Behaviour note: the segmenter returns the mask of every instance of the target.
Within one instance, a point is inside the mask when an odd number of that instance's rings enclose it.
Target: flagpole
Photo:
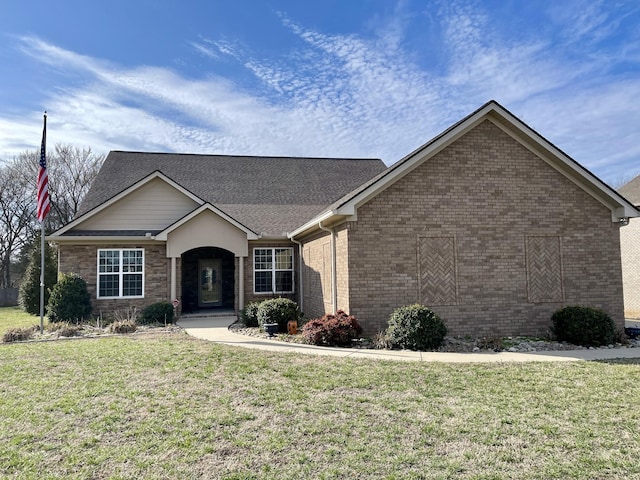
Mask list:
[[[45,277],[45,233],[44,216],[41,221],[41,260],[40,283],[40,334],[43,334],[44,328],[44,299]],[[47,115],[45,110],[44,115],[44,122],[43,135],[41,147],[41,153],[46,150],[46,125]]]
[[[40,333],[43,334],[44,326],[44,295],[45,281],[44,277],[45,267],[45,232],[44,221],[42,221],[41,226],[41,263],[40,286]]]

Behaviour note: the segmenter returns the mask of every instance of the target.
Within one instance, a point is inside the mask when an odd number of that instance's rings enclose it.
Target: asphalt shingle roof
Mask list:
[[[379,159],[347,159],[206,155],[112,151],[107,157],[79,211],[78,216],[85,214],[154,172],[159,171],[195,195],[212,204],[255,232],[265,235],[281,236],[305,223],[341,197],[355,189],[387,168]]]
[[[618,192],[636,206],[640,206],[640,174],[633,179],[618,189]]]

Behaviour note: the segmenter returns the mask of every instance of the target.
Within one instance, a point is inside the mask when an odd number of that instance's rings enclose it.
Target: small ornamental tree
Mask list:
[[[332,345],[341,346],[350,345],[353,339],[357,339],[363,330],[354,316],[348,314],[342,310],[338,310],[335,314],[327,314],[320,318],[312,320],[306,323],[302,330],[302,335],[306,342],[315,345]]]
[[[387,337],[393,345],[402,348],[413,350],[428,350],[436,348],[442,345],[447,332],[447,328],[442,321],[435,313],[425,306],[418,304],[408,306],[400,307],[393,312],[388,321]]]
[[[38,236],[29,254],[29,262],[22,282],[19,289],[19,305],[24,311],[33,315],[38,315],[40,312],[40,281],[41,259],[41,244]],[[50,290],[55,284],[57,280],[57,265],[55,249],[45,242],[44,256],[45,264],[45,268],[44,281],[45,285],[44,292],[44,306],[48,304]]]
[[[86,283],[81,277],[72,273],[67,275],[61,274],[60,278],[51,291],[49,301],[47,307],[47,314],[50,322],[59,322],[64,321],[77,322],[88,317],[92,310],[91,302]]]

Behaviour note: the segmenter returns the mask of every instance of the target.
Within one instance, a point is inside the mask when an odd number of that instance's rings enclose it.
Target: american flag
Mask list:
[[[37,181],[37,217],[38,221],[43,222],[50,209],[50,205],[48,189],[48,175],[46,165],[46,114],[45,112],[44,121],[44,125],[41,145],[39,167]]]

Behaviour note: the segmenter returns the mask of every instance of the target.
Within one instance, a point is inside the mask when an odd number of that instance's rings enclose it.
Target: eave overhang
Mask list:
[[[344,219],[357,220],[357,209],[451,144],[484,121],[488,120],[538,156],[550,166],[581,188],[611,211],[611,220],[615,223],[626,224],[629,218],[640,216],[640,211],[631,203],[581,165],[524,123],[495,101],[490,101],[468,116],[450,127],[430,141],[403,158],[359,189],[346,195],[329,207],[327,211],[317,216],[287,235],[290,239],[320,229],[319,223],[336,223]]]

